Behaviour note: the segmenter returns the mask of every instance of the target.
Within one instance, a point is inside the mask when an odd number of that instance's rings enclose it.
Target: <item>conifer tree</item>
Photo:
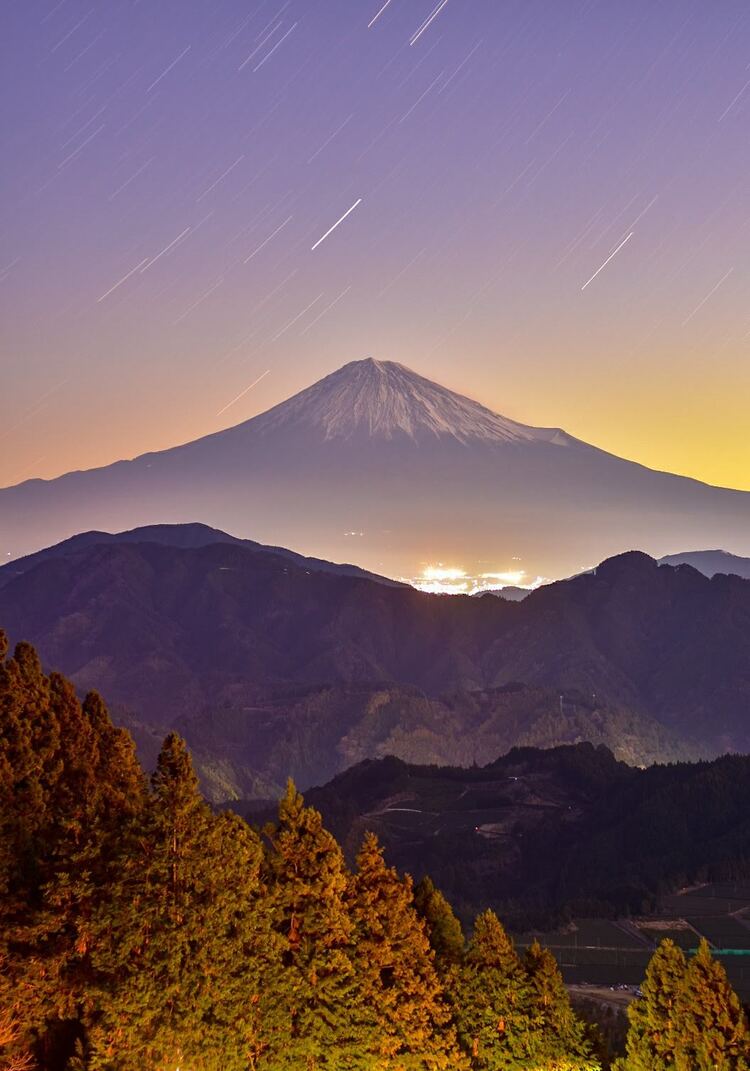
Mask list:
[[[524,958],[524,964],[531,986],[531,1009],[530,1038],[535,1066],[547,1068],[552,1071],[593,1071],[600,1065],[592,1055],[591,1048],[587,1040],[585,1026],[574,1014],[557,962],[550,951],[534,941],[528,949]]]
[[[631,1003],[628,1009],[629,1028],[627,1037],[626,1056],[616,1066],[619,1071],[666,1071],[675,1067],[674,1057],[681,1031],[678,1013],[678,1000],[685,981],[686,965],[684,954],[670,939],[662,940],[649,962],[641,988],[642,996]]]
[[[527,1060],[531,1055],[531,984],[508,936],[493,911],[489,910],[477,917],[472,938],[464,960],[454,998],[459,1037],[465,1049],[471,1055],[472,1067],[481,1071],[510,1071],[528,1066]]]
[[[119,868],[109,896],[92,922],[93,964],[96,971],[97,1013],[91,1018],[89,1068],[125,1071],[183,1066],[206,1071],[244,1071],[257,1065],[260,1049],[258,1013],[261,992],[257,966],[258,941],[264,930],[264,913],[258,896],[262,851],[258,838],[240,818],[227,814],[215,816],[203,802],[185,745],[174,733],[165,739],[152,781],[152,794],[144,809],[123,833]]]
[[[436,888],[429,876],[425,876],[414,888],[414,905],[417,912],[424,921],[431,946],[434,952],[439,969],[443,970],[449,966],[460,963],[464,954],[465,942],[462,927],[450,904],[440,890]]]
[[[113,726],[100,699],[91,695],[82,707],[71,684],[59,674],[44,675],[34,648],[24,643],[17,645],[13,658],[0,663],[0,921],[5,944],[5,988],[41,1062],[66,1052],[84,1029],[88,969],[86,929],[93,897],[104,895],[106,886],[99,871],[108,836],[111,840],[124,813],[132,813],[142,799],[142,777],[129,736]]]
[[[91,944],[90,923],[96,903],[106,898],[109,869],[122,826],[144,806],[145,784],[130,735],[113,725],[100,697],[92,692],[81,705],[70,682],[56,673],[49,675],[50,702],[55,715],[60,743],[59,775],[47,798],[47,808],[51,815],[52,842],[48,852],[39,929],[47,945],[58,950],[55,979],[59,1014],[72,1014],[81,999],[80,989],[88,976],[88,952]]]
[[[707,940],[701,939],[697,954],[690,960],[684,981],[676,1000],[675,1015],[678,1033],[674,1066],[677,1071],[746,1071],[750,1063],[750,1030],[742,1007],[728,980],[723,966],[713,958]]]
[[[25,909],[35,898],[39,883],[38,868],[45,854],[45,827],[50,823],[50,811],[47,806],[50,789],[58,773],[60,747],[59,730],[50,706],[49,681],[44,677],[36,652],[29,644],[21,643],[16,646],[13,658],[0,660],[0,816],[3,850],[0,886],[3,930],[8,926],[19,907]],[[4,633],[0,645],[4,655],[8,652]]]
[[[368,1005],[353,962],[354,926],[346,901],[349,878],[340,847],[333,836],[324,828],[320,812],[305,806],[291,779],[279,806],[278,826],[267,830],[271,847],[269,858],[270,904],[276,932],[281,941],[279,978],[271,975],[276,1013],[266,1022],[269,1045],[268,1068],[310,1071],[327,1068],[366,1069],[372,1066],[367,1055],[376,1044],[377,1025],[374,1012]]]
[[[411,878],[399,876],[394,868],[386,866],[376,835],[367,833],[357,859],[357,872],[353,883],[352,906],[356,929],[356,961],[363,980],[366,999],[376,1011],[380,1035],[372,1066],[387,1071],[437,1071],[465,1066],[458,1048],[450,1011],[435,966],[434,957],[425,928],[415,909]]]

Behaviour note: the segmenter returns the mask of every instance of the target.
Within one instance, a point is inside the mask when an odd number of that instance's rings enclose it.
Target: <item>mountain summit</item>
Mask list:
[[[536,428],[517,423],[396,363],[369,359],[350,363],[273,408],[242,423],[181,446],[50,481],[33,480],[0,491],[0,560],[11,560],[86,530],[120,531],[146,525],[198,521],[266,544],[297,547],[306,555],[331,561],[351,561],[373,572],[393,578],[412,577],[438,564],[482,579],[524,570],[528,578],[568,576],[602,559],[636,547],[658,557],[686,546],[722,546],[736,554],[750,554],[750,495],[659,472],[613,456],[554,428]]]
[[[300,426],[319,429],[325,439],[346,438],[363,434],[377,438],[390,439],[406,436],[415,441],[447,436],[464,443],[475,441],[507,443],[554,442],[562,445],[570,439],[559,429],[532,428],[500,416],[477,402],[458,394],[423,377],[399,363],[368,358],[349,363],[253,420],[261,432],[273,432]]]

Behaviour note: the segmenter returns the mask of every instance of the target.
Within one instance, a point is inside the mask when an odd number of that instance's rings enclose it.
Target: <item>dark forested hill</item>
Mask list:
[[[517,927],[560,921],[570,914],[641,912],[655,906],[659,894],[691,881],[750,876],[750,756],[728,756],[709,762],[654,766],[642,771],[618,762],[606,748],[583,744],[546,750],[521,747],[485,767],[464,768],[410,765],[392,757],[360,764],[305,794],[349,852],[354,850],[365,829],[375,830],[395,864],[411,871],[418,878],[427,872],[467,918],[480,903],[494,905]]]
[[[302,555],[282,547],[269,546],[247,539],[242,539],[201,523],[185,523],[181,524],[155,524],[116,533],[97,531],[83,532],[54,545],[10,562],[0,568],[0,587],[42,562],[51,558],[66,557],[98,544],[127,544],[148,542],[185,549],[195,549],[217,543],[230,544],[243,547],[248,550],[276,554],[305,568],[334,574],[369,578],[389,586],[404,586],[388,578],[376,575],[351,564],[338,564]]]
[[[638,764],[750,748],[750,582],[731,576],[706,577],[689,567],[660,566],[645,554],[629,553],[607,561],[591,573],[544,587],[519,604],[491,598],[434,596],[316,567],[310,561],[226,541],[184,546],[150,542],[146,531],[141,542],[95,542],[44,554],[29,563],[10,563],[0,573],[0,620],[11,633],[36,643],[46,664],[67,672],[81,689],[97,688],[109,694],[115,713],[133,728],[147,754],[153,729],[180,728],[192,746],[213,798],[274,792],[290,772],[304,785],[322,781],[362,758],[392,752],[416,762],[487,761],[514,744],[552,744],[588,739],[609,744],[619,757]]]

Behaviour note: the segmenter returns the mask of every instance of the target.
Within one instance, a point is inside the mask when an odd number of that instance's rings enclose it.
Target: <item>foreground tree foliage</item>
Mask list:
[[[677,1057],[675,1063],[679,1071],[711,1071],[737,1068],[746,1071],[750,1057],[750,1030],[741,1006],[727,979],[723,966],[712,958],[707,941],[702,939],[697,953],[689,964],[676,1003],[676,1015],[680,1037],[676,1047]]]
[[[519,958],[508,935],[494,913],[487,910],[476,919],[473,936],[460,969],[454,997],[459,1032],[465,1048],[471,1053],[473,1067],[487,1071],[511,1071],[518,1068],[543,1068],[547,1071],[595,1071],[599,1066],[586,1039],[584,1025],[574,1016],[554,958],[536,943],[532,945],[524,961]]]
[[[367,1066],[381,1068],[385,1071],[439,1071],[469,1067],[458,1048],[450,1010],[435,966],[434,957],[424,925],[415,909],[411,878],[400,876],[384,862],[381,848],[374,834],[367,833],[357,859],[357,871],[352,884],[352,912],[356,929],[356,963],[368,1005],[376,1010],[378,1032],[372,1060]]]
[[[461,925],[450,904],[427,875],[414,888],[414,906],[425,924],[430,944],[435,954],[437,965],[443,975],[447,975],[451,969],[463,960],[465,940]]]
[[[151,1067],[181,1066],[236,1071],[251,1066],[258,1056],[259,935],[268,935],[268,910],[258,894],[262,854],[259,839],[240,818],[227,814],[214,816],[201,797],[186,748],[179,738],[171,734],[164,743],[151,784],[153,789],[142,811],[123,833],[109,893],[92,922],[92,960],[95,971],[96,1014],[91,1017],[87,1045],[90,1068],[116,1068],[128,1071]]]
[[[617,1071],[750,1071],[750,1029],[739,1000],[729,984],[723,966],[712,958],[706,941],[702,940],[697,953],[688,963],[682,951],[669,940],[663,940],[652,958],[642,988],[642,997],[632,1003],[628,1010],[629,1028],[626,1056],[615,1065]]]
[[[281,953],[268,980],[270,1013],[264,1028],[270,1050],[264,1066],[286,1068],[368,1067],[366,1054],[371,1050],[376,1034],[374,1009],[366,1002],[362,978],[357,973],[354,962],[354,922],[346,903],[348,876],[343,855],[334,837],[324,829],[319,812],[306,807],[291,781],[279,807],[279,825],[267,831],[270,844],[268,856],[269,901]]]
[[[593,1057],[585,1026],[573,1013],[557,962],[551,952],[535,941],[529,948],[524,958],[524,964],[531,987],[531,1025],[530,1038],[534,1059],[542,1066],[558,1069],[580,1069],[597,1067],[597,1062]]]
[[[678,1024],[676,1016],[677,999],[683,984],[686,968],[686,959],[680,948],[668,939],[662,941],[650,961],[641,987],[642,997],[632,1003],[628,1010],[629,1028],[627,1043],[627,1058],[622,1063],[622,1071],[664,1071],[675,1066],[674,1056],[678,1039]]]
[[[0,660],[0,963],[2,970],[0,1019],[15,1024],[6,1060],[19,1066],[64,1066],[61,1057],[84,1036],[92,1005],[91,921],[100,904],[107,901],[112,862],[121,830],[144,805],[145,783],[129,735],[114,728],[99,697],[91,694],[81,706],[70,683],[58,674],[44,675],[35,652],[29,644],[18,644],[12,658]],[[7,652],[5,637],[0,633],[0,653]]]
[[[599,1068],[550,952],[534,943],[521,961],[498,918],[490,910],[477,918],[468,947],[451,906],[427,878],[417,887],[386,864],[376,836],[366,834],[352,874],[337,842],[290,782],[276,822],[260,835],[232,813],[215,814],[203,801],[185,744],[173,733],[166,738],[150,783],[142,775],[129,735],[114,727],[100,698],[92,693],[81,704],[71,684],[58,674],[44,675],[33,647],[20,643],[11,658],[0,631],[0,1068],[9,1071],[459,1071],[594,1071]],[[651,961],[641,998],[631,1008],[627,1055],[621,1071],[748,1071],[748,1028],[740,1004],[705,944],[690,963],[666,941]]]
[[[486,911],[476,919],[474,930],[459,977],[456,995],[456,1014],[461,1038],[476,1067],[490,1071],[520,1066],[528,1051],[530,996],[529,983],[512,943],[493,911]]]

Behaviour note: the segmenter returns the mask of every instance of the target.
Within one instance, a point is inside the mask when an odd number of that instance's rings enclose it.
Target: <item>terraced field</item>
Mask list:
[[[518,949],[524,949],[535,936],[554,952],[567,984],[576,986],[607,987],[628,986],[632,989],[639,985],[650,957],[661,940],[670,938],[689,955],[704,936],[711,944],[714,955],[724,966],[732,984],[745,1003],[750,1001],[750,883],[708,885],[664,898],[660,915],[645,919],[618,922],[596,919],[578,919],[564,931],[519,935],[516,939]]]

